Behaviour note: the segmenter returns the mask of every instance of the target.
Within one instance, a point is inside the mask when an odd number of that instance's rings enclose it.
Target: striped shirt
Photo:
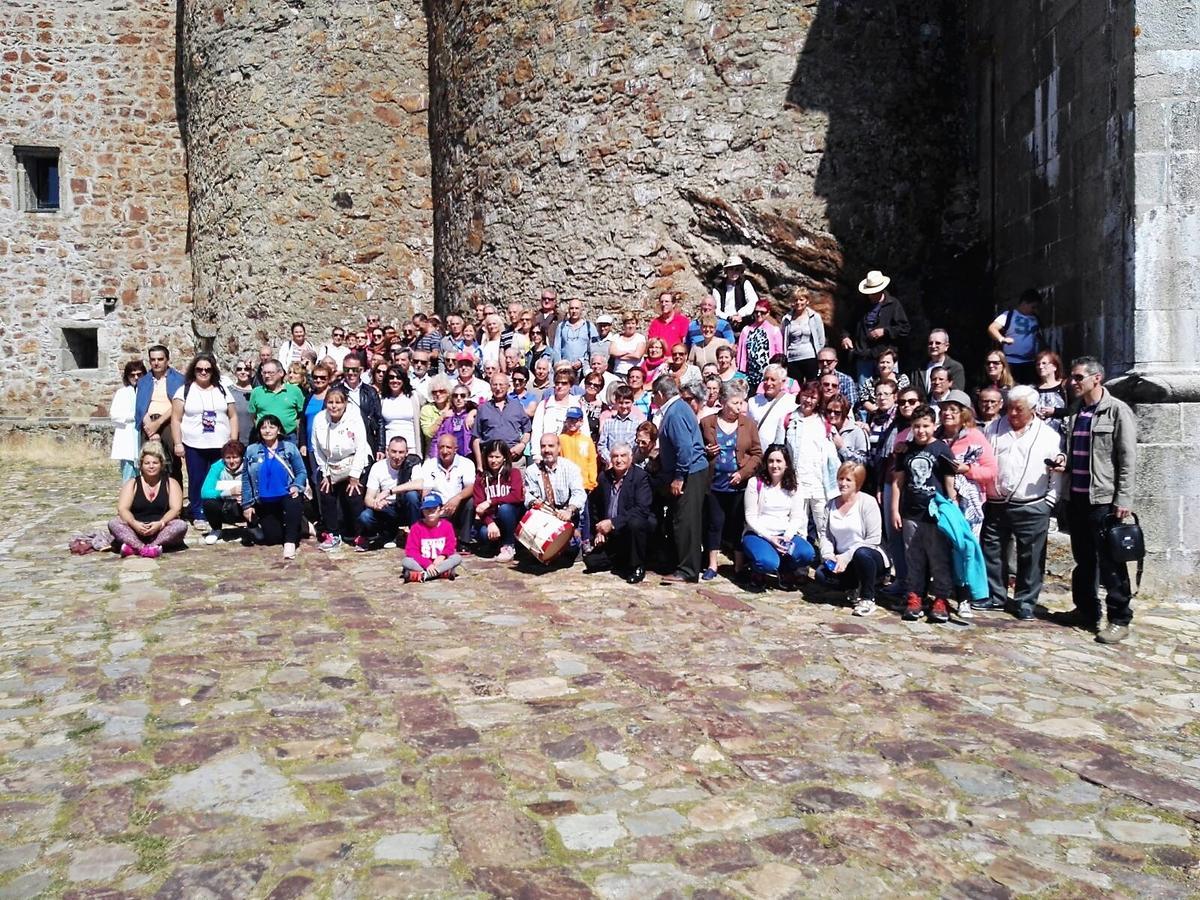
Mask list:
[[[627,417],[622,418],[614,411],[609,411],[602,414],[600,418],[600,434],[598,442],[598,449],[600,457],[606,464],[610,462],[612,448],[620,444],[628,444],[632,449],[637,428],[642,422],[646,421],[646,417],[635,407]]]
[[[1081,408],[1076,418],[1070,438],[1070,457],[1069,461],[1070,477],[1070,490],[1072,494],[1088,495],[1090,487],[1090,457],[1092,420],[1096,409],[1096,405]]]

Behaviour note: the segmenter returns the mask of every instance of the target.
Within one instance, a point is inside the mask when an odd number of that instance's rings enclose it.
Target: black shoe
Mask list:
[[[1070,611],[1052,614],[1052,618],[1055,623],[1069,627],[1080,628],[1094,633],[1099,631],[1099,618],[1098,614],[1087,613],[1075,607]]]
[[[1036,618],[1034,609],[1032,607],[1023,605],[1018,607],[1017,607],[1014,614],[1017,619],[1023,621],[1028,621]]]
[[[630,584],[638,584],[644,581],[646,573],[645,569],[642,567],[636,567],[625,579],[625,581]]]
[[[999,601],[990,598],[981,600],[972,600],[969,604],[972,610],[982,611],[993,610],[1003,610],[1005,607],[1005,601]]]
[[[699,583],[699,576],[692,577],[676,572],[661,578],[660,583],[664,585],[685,584],[695,584]]]

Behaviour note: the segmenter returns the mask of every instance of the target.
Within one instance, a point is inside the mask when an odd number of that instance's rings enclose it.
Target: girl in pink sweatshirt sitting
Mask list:
[[[421,503],[422,520],[411,525],[405,547],[406,554],[402,564],[408,583],[417,583],[437,578],[453,579],[462,559],[456,552],[456,542],[453,524],[442,519],[442,498],[436,493],[429,493]]]

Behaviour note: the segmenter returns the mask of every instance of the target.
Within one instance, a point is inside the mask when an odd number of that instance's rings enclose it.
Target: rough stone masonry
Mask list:
[[[1197,265],[1200,132],[1200,19],[1194,2],[1079,0],[959,4],[945,0],[838,2],[566,0],[556,4],[471,0],[180,0],[10,1],[0,15],[0,255],[5,314],[0,325],[0,398],[11,417],[103,414],[122,361],[159,338],[183,355],[210,343],[225,361],[303,318],[318,332],[376,307],[390,314],[528,297],[548,283],[601,307],[641,307],[664,286],[697,295],[729,251],[747,257],[752,278],[778,301],[803,289],[831,323],[857,315],[853,284],[867,267],[887,269],[916,314],[916,334],[929,324],[949,325],[959,358],[978,358],[986,319],[1028,284],[1046,292],[1048,335],[1064,356],[1096,352],[1138,407],[1144,463],[1137,493],[1159,578],[1194,592],[1200,542],[1194,515],[1200,491]],[[30,210],[29,153],[58,153],[58,208]]]

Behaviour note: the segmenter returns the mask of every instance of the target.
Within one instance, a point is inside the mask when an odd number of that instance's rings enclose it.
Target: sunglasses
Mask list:
[[[915,405],[921,402],[917,399],[899,399],[899,405]]]
[[[1078,374],[1072,374],[1070,377],[1071,381],[1075,383],[1081,383],[1091,376],[1096,373],[1082,375]]]
[[[467,399],[468,394],[464,393],[455,393],[451,395],[453,399]]]
[[[329,380],[329,376],[323,375],[312,375],[311,377],[314,382],[321,382]]]
[[[397,376],[389,376],[387,380],[390,382],[395,382],[399,383],[403,381],[403,379]]]
[[[243,365],[235,366],[235,371],[250,371],[250,367]]]
[[[201,367],[197,366],[193,371],[198,374],[203,374],[210,373],[213,371],[212,367]]]
[[[587,382],[584,386],[599,389],[603,387],[603,382]]]
[[[346,367],[342,370],[345,374],[356,373],[354,374],[361,373],[362,369],[359,367]]]
[[[523,384],[527,382],[527,378],[520,376],[513,376],[511,380],[515,384]]]

